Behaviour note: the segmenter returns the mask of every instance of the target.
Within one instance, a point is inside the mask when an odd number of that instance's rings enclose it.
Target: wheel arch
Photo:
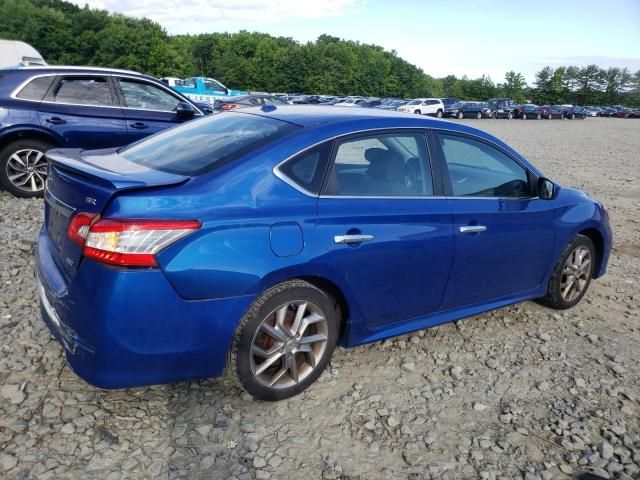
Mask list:
[[[349,287],[343,284],[337,279],[332,277],[331,272],[305,271],[307,270],[293,271],[287,270],[272,273],[263,279],[260,286],[261,291],[258,295],[277,285],[288,281],[297,280],[301,280],[305,281],[324,292],[332,298],[336,304],[336,310],[340,323],[339,341],[344,339],[349,325],[361,318],[360,311],[354,297],[350,294]]]
[[[62,138],[44,129],[36,128],[30,127],[32,128],[14,128],[4,131],[0,136],[0,141],[5,146],[10,143],[18,140],[27,139],[33,139],[50,143],[57,147],[61,146],[65,143]]]
[[[598,229],[593,227],[589,227],[582,230],[577,233],[583,235],[587,237],[593,242],[596,249],[596,262],[594,272],[594,278],[598,277],[601,270],[604,257],[605,242],[604,237]]]

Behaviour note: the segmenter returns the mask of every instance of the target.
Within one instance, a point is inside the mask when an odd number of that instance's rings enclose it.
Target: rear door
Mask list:
[[[107,148],[121,146],[127,143],[127,130],[123,113],[107,76],[79,74],[80,75],[62,75],[58,76],[39,107],[39,121],[42,126],[52,131],[64,139],[64,146],[90,149]]]
[[[168,89],[144,80],[126,77],[114,77],[114,81],[123,106],[129,143],[133,142],[186,121],[176,115],[176,108],[183,100]]]
[[[532,291],[541,286],[546,274],[555,239],[553,203],[538,198],[534,191],[535,177],[520,162],[495,145],[475,137],[444,131],[434,131],[437,162],[442,162],[443,181],[453,216],[453,233],[455,241],[455,256],[442,308],[452,309]]]
[[[343,276],[358,304],[369,329],[438,311],[441,302],[453,256],[451,217],[446,199],[434,196],[438,191],[438,184],[434,188],[424,132],[419,130],[382,130],[377,132],[346,137],[336,142],[323,192],[319,197],[317,230],[328,252],[324,262]]]

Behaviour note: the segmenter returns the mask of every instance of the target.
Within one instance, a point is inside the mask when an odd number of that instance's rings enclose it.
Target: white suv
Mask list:
[[[440,99],[432,98],[420,98],[412,100],[403,106],[397,108],[397,111],[418,114],[438,116],[438,119],[442,117],[444,110],[444,105]]]

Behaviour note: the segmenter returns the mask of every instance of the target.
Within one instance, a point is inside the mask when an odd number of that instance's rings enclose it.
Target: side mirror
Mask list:
[[[180,102],[175,109],[177,117],[180,119],[187,119],[192,118],[195,114],[195,109],[188,103],[184,102]]]
[[[555,196],[556,188],[555,184],[548,179],[541,176],[538,181],[538,194],[539,198],[547,200],[551,199]]]

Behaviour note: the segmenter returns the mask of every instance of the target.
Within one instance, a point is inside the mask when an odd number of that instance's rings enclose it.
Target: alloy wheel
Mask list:
[[[582,245],[575,248],[568,257],[563,268],[560,286],[561,295],[564,301],[570,303],[580,296],[584,291],[589,282],[592,270],[591,265],[592,261],[590,249]]]
[[[281,389],[293,387],[309,376],[319,363],[326,351],[329,329],[327,320],[319,306],[309,301],[285,303],[277,308],[264,319],[255,333],[251,346],[250,359],[251,372],[257,381],[264,386],[273,389]]]
[[[43,191],[47,175],[47,162],[43,152],[35,149],[23,149],[15,152],[10,156],[6,164],[6,170],[7,176],[12,185],[18,189],[30,193]]]

